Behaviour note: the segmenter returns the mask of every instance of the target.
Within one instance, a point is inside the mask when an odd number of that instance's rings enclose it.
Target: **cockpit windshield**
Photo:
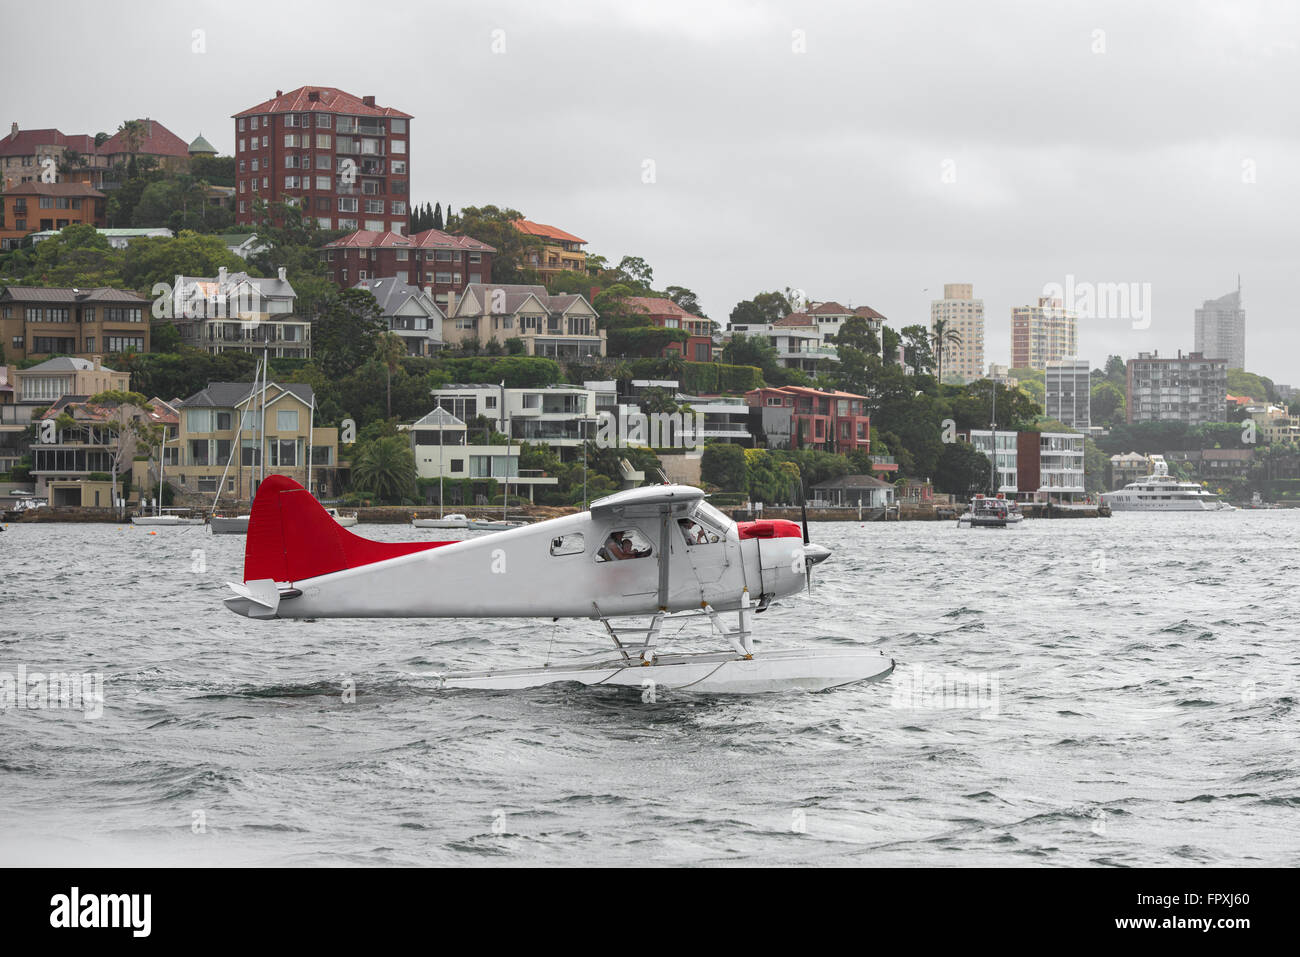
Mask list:
[[[716,532],[720,537],[725,537],[727,530],[734,524],[731,519],[716,508],[706,502],[702,502],[697,506],[693,517],[701,523],[710,526],[712,531]]]

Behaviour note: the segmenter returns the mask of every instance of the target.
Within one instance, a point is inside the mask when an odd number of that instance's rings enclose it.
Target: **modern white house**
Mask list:
[[[536,388],[509,388],[488,384],[454,384],[432,391],[433,402],[466,423],[481,415],[493,420],[496,430],[509,436],[513,441],[548,445],[561,451],[577,449],[584,440],[595,440],[597,425],[596,392],[576,385],[558,385]]]
[[[558,484],[558,478],[544,475],[538,471],[521,471],[519,466],[520,444],[471,444],[466,422],[441,407],[435,407],[432,411],[411,425],[401,427],[408,429],[418,477],[427,479],[470,480],[495,479],[502,484],[509,483],[512,491],[527,489],[531,501],[535,487]],[[471,504],[447,499],[445,504]]]

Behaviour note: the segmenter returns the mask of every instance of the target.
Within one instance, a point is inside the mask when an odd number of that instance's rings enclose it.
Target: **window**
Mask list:
[[[298,147],[300,144],[300,138],[298,134],[285,134],[284,139],[284,147]]]
[[[54,204],[53,197],[49,196],[41,196],[39,203],[40,208],[45,209],[50,208],[54,208]]]
[[[298,410],[278,410],[276,416],[276,426],[278,432],[295,431],[298,429]]]
[[[330,156],[323,154],[318,154],[315,159],[315,168],[318,170],[331,170],[333,167],[333,163]]]
[[[286,127],[294,127],[298,126],[298,117],[294,114],[289,114],[284,117],[283,122]]]
[[[409,252],[405,249],[399,249],[395,251],[396,261],[403,262],[408,261]]]
[[[316,124],[317,128],[331,128],[332,124],[332,116],[328,114],[319,113],[314,115],[316,116]]]
[[[271,465],[277,467],[296,467],[298,459],[297,454],[299,439],[282,439],[270,442]]]
[[[406,171],[406,160],[391,160],[391,173],[399,175],[405,175]]]
[[[317,219],[318,225],[322,228],[327,230],[332,228],[332,220],[328,217],[318,217]],[[324,200],[327,209],[328,206],[328,199]]]
[[[583,533],[571,533],[553,538],[550,545],[550,555],[559,556],[581,554],[585,552],[585,542]]]
[[[246,139],[240,137],[238,148],[240,152],[246,151]]]
[[[237,122],[237,128],[239,132],[244,132],[246,128],[246,118],[239,118]],[[241,149],[243,148],[241,145]]]
[[[384,231],[384,220],[366,220],[364,228],[369,231],[380,232]]]
[[[285,189],[296,189],[300,188],[301,179],[297,176],[285,176]]]
[[[256,172],[260,170],[259,160],[255,158],[251,162],[251,171]]]
[[[435,260],[441,262],[448,262],[452,261],[452,250],[438,249],[435,253]]]
[[[450,284],[452,281],[452,274],[448,272],[439,272],[435,274],[435,282],[441,284]]]
[[[266,149],[269,145],[269,136],[264,135],[261,139],[261,146]]]
[[[317,190],[328,191],[332,189],[332,178],[328,176],[317,176],[315,179],[315,187]]]
[[[402,119],[392,119],[390,122],[390,132],[394,134],[405,134],[407,130],[406,120]]]
[[[258,129],[259,123],[259,118],[256,116],[250,118],[250,128],[254,130]]]
[[[597,563],[603,563],[650,557],[653,553],[653,549],[648,538],[636,528],[618,529],[611,532],[597,553],[596,558]]]
[[[393,201],[391,204],[391,215],[406,215],[406,205],[404,201]]]
[[[349,212],[354,213],[358,211],[358,200],[354,197],[338,197],[338,212]]]
[[[143,314],[141,308],[110,307],[106,307],[105,312],[105,322],[127,322],[138,323],[143,321]]]
[[[482,256],[480,251],[471,251],[469,254],[469,263],[481,263]]]
[[[404,154],[406,144],[404,140],[390,140],[391,151],[395,154]]]
[[[383,214],[385,206],[383,200],[371,200],[367,199],[365,202],[365,212],[368,214]]]
[[[318,133],[316,136],[316,149],[332,149],[332,137],[330,134]]]

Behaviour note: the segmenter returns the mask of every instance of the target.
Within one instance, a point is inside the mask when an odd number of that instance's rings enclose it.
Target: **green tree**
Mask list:
[[[665,296],[685,311],[701,318],[708,318],[700,306],[697,295],[691,290],[685,287],[670,284],[665,290]]]
[[[362,446],[352,461],[352,483],[354,487],[373,492],[380,500],[395,504],[414,497],[416,484],[416,470],[414,456],[407,439],[397,436],[391,436],[376,439]]]
[[[67,226],[56,235],[35,245],[27,259],[27,268],[22,280],[25,284],[47,286],[68,286],[82,288],[92,288],[101,286],[122,287],[123,252],[112,248],[106,238],[90,225],[75,224]]]
[[[791,313],[793,308],[786,296],[779,292],[762,292],[751,299],[738,302],[728,317],[732,324],[762,324],[773,323]]]
[[[514,226],[515,222],[527,218],[517,210],[489,205],[481,207],[464,207],[456,218],[454,230],[457,234],[467,236],[494,247],[491,277],[493,283],[508,284],[536,282],[537,273],[527,265],[529,254],[533,251],[541,252],[542,244],[539,238],[521,232]],[[449,223],[446,230],[453,231],[453,226]]]
[[[122,266],[122,278],[129,287],[148,295],[155,295],[154,287],[160,284],[172,285],[177,275],[205,277],[215,277],[223,266],[232,272],[244,271],[246,263],[242,259],[230,251],[218,237],[186,230],[173,237],[154,237],[135,240],[126,248]]]
[[[706,446],[701,459],[701,478],[703,482],[728,491],[747,491],[749,486],[748,479],[748,467],[744,448],[727,443],[714,443]]]
[[[643,258],[636,256],[624,256],[616,269],[617,280],[635,290],[638,295],[643,295],[652,291],[653,271]]]
[[[392,418],[392,375],[399,367],[399,362],[407,353],[405,342],[401,336],[389,331],[379,333],[376,339],[376,356],[384,366],[386,373],[387,417]]]
[[[1092,424],[1110,428],[1125,421],[1126,415],[1126,398],[1124,393],[1106,378],[1092,385],[1090,392],[1090,415]]]
[[[924,373],[936,368],[936,362],[929,333],[923,325],[915,324],[904,327],[899,331],[904,345],[904,362],[918,373]]]
[[[353,371],[375,353],[379,335],[387,330],[377,302],[369,289],[349,289],[343,291],[329,301],[314,322],[313,343],[322,369],[330,376],[341,377]]]
[[[988,457],[967,442],[952,442],[945,445],[939,457],[934,475],[934,485],[938,491],[965,497],[977,492],[988,491],[991,487],[992,467]]]

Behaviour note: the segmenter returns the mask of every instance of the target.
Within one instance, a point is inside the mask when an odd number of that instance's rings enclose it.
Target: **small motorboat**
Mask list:
[[[439,518],[415,519],[411,523],[415,528],[438,529],[466,529],[471,526],[465,514],[453,513]]]
[[[327,513],[342,527],[352,527],[358,524],[358,518],[356,514],[348,515],[344,515],[339,512],[337,508],[331,507],[326,509]]]
[[[998,498],[990,498],[978,493],[971,502],[969,509],[956,519],[958,527],[1008,527],[1008,506],[1005,500]]]

